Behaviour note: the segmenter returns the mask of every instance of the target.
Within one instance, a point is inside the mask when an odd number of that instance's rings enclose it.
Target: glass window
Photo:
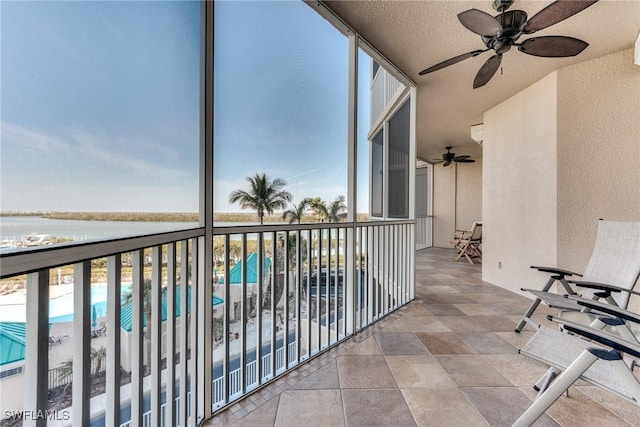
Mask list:
[[[1,240],[8,240],[35,232],[56,239],[92,239],[163,231],[197,226],[200,123],[200,5],[196,2],[3,2],[1,17],[1,116],[2,154],[0,161],[0,203],[4,212],[67,212],[66,221],[54,221],[38,217],[0,218]],[[123,212],[188,213],[189,222],[168,223],[143,221],[150,216],[129,216],[142,221],[138,226],[119,221],[78,221],[78,212],[105,213]],[[94,215],[92,219],[105,219],[104,215]]]
[[[214,88],[215,118],[214,210],[217,226],[236,221],[256,224],[259,220],[258,211],[249,204],[243,210],[241,201],[231,201],[229,196],[237,190],[254,194],[254,184],[248,180],[264,176],[267,183],[280,182],[279,190],[290,194],[290,200],[283,206],[276,206],[273,213],[264,215],[263,221],[297,222],[297,217],[282,218],[285,211],[298,211],[304,199],[311,198],[328,204],[347,194],[348,39],[304,2],[215,2]],[[314,221],[319,218],[308,208],[302,222]]]
[[[388,125],[389,131],[389,167],[388,215],[391,218],[408,218],[409,194],[408,195],[409,183],[409,169],[410,117],[410,104],[408,99],[391,118]]]
[[[384,178],[384,142],[383,131],[381,131],[372,139],[371,158],[371,214],[375,217],[383,217],[383,200]]]

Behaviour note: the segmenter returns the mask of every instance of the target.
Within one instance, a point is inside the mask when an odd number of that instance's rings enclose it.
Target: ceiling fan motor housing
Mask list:
[[[496,20],[501,24],[503,29],[502,33],[496,36],[481,36],[486,47],[494,50],[498,55],[508,51],[516,40],[521,36],[522,32],[521,28],[526,22],[528,17],[527,13],[521,10],[514,10],[509,12],[505,12],[495,17]]]

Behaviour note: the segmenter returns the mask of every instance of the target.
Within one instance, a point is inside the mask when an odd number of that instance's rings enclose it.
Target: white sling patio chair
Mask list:
[[[514,332],[520,332],[526,323],[536,328],[540,326],[531,318],[541,301],[551,307],[572,312],[589,312],[583,307],[579,307],[572,301],[550,291],[551,287],[556,281],[561,284],[565,293],[571,295],[577,294],[570,284],[574,285],[580,289],[581,296],[596,299],[602,298],[611,304],[626,308],[633,288],[640,276],[640,222],[624,222],[599,220],[598,225],[597,237],[591,257],[583,275],[568,270],[550,267],[534,266],[530,267],[551,275],[545,286],[540,290],[521,288],[537,296],[531,304],[516,327]],[[568,276],[582,277],[582,280],[567,280]],[[591,323],[593,317],[586,317],[581,323]]]
[[[634,336],[629,339],[587,326],[549,316],[550,319],[562,324],[565,330],[583,336],[572,335],[542,326],[520,352],[525,355],[549,365],[550,369],[537,383],[535,388],[539,391],[537,398],[513,425],[517,427],[530,426],[577,380],[581,379],[606,390],[640,407],[640,383],[632,371],[634,363],[629,358],[640,359],[640,345]],[[640,324],[640,316],[609,304],[593,301],[574,299],[577,304],[615,316],[602,319],[615,319],[619,322],[631,322]]]

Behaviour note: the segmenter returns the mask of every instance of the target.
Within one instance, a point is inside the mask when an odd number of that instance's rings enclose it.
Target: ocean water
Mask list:
[[[24,236],[31,234],[44,234],[52,236],[70,238],[78,240],[89,240],[138,235],[166,232],[197,227],[198,223],[186,222],[138,222],[116,221],[90,221],[49,219],[35,216],[15,217],[0,217],[0,240],[22,240]]]

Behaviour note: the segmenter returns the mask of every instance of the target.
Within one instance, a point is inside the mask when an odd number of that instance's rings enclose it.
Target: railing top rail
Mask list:
[[[277,224],[229,226],[213,227],[213,235],[246,234],[266,232],[283,231],[311,230],[324,229],[347,228],[355,226],[364,226],[387,225],[413,223],[416,221],[412,220],[408,220],[381,220],[369,221],[347,222],[334,222],[291,224],[285,224],[281,223]]]
[[[204,236],[205,232],[204,228],[189,229],[141,236],[118,238],[88,242],[62,244],[49,246],[43,246],[12,252],[7,252],[0,255],[0,278],[6,278],[49,268],[72,264],[89,260],[142,249],[197,237]],[[380,220],[376,221],[325,223],[286,224],[252,225],[224,227],[213,227],[213,235],[245,234],[269,232],[344,228],[364,226],[382,226],[404,224],[413,224],[416,220]]]
[[[0,255],[0,278],[5,278],[49,268],[53,268],[117,254],[175,242],[192,238],[203,236],[205,232],[203,227],[193,229],[183,230],[140,236],[119,238],[89,242],[71,243],[31,248],[19,251],[4,253]]]

